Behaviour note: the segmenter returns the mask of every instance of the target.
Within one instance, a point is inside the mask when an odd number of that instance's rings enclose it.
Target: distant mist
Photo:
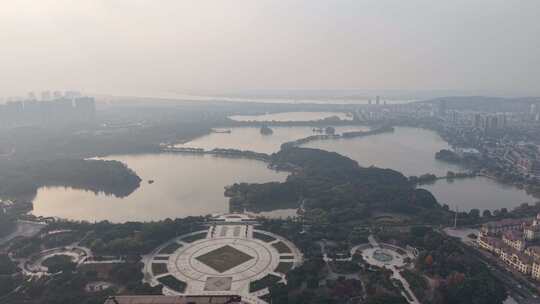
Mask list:
[[[284,89],[290,94],[299,93],[289,89],[316,90],[368,89],[370,95],[386,95],[380,91],[396,89],[395,98],[410,98],[412,91],[434,92],[443,91],[447,94],[427,94],[422,97],[455,95],[540,96],[540,1],[470,0],[439,1],[425,0],[396,1],[386,0],[294,0],[286,1],[264,0],[213,1],[85,0],[21,0],[0,2],[0,65],[3,75],[0,85],[0,97],[25,95],[28,91],[57,90],[80,90],[89,95],[102,94],[140,96],[160,96],[168,94],[213,95],[245,95],[257,88],[257,95],[267,95],[270,89]]]

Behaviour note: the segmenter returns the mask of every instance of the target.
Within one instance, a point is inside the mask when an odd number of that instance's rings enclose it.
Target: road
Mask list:
[[[442,231],[452,237],[460,239],[462,246],[471,253],[471,256],[478,260],[479,263],[482,263],[489,268],[493,276],[506,286],[509,292],[509,295],[515,299],[518,304],[525,304],[540,303],[540,299],[536,293],[530,290],[535,288],[535,286],[522,277],[507,270],[500,260],[492,256],[488,253],[476,248],[476,246],[466,238],[461,238],[456,235],[456,233],[449,233],[446,229]]]

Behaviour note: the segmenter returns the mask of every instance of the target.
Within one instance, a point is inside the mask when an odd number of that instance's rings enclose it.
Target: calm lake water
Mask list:
[[[491,179],[484,177],[474,177],[476,178],[456,179],[452,181],[448,180],[440,180],[433,184],[419,186],[428,190],[436,197],[440,204],[447,204],[453,209],[456,205],[461,210],[468,210],[476,208],[482,211],[486,209],[493,210],[502,208],[506,208],[510,209],[525,202],[529,203],[537,201],[534,197],[530,196],[524,191],[514,186],[501,184]]]
[[[230,116],[229,118],[233,120],[240,121],[258,121],[263,122],[276,121],[280,122],[295,121],[312,121],[321,120],[329,117],[336,116],[343,120],[352,120],[352,116],[349,116],[342,112],[284,112],[280,113],[276,113],[260,115],[240,115]]]
[[[34,201],[34,214],[89,221],[106,220],[120,222],[133,220],[146,221],[223,212],[228,212],[228,200],[223,194],[225,186],[238,182],[255,182],[284,181],[288,173],[271,171],[264,163],[252,160],[224,158],[209,156],[178,154],[148,154],[144,155],[123,155],[107,157],[127,163],[143,180],[140,188],[126,198],[121,198],[85,191],[59,187],[40,188]],[[426,173],[445,175],[448,170],[459,171],[463,168],[435,160],[433,154],[449,145],[433,131],[414,128],[396,128],[394,132],[359,138],[311,142],[305,146],[341,153],[357,161],[361,165],[395,169],[407,175],[420,175]],[[503,185],[486,178],[458,179],[452,182],[441,180],[431,185],[421,186],[432,192],[442,204],[457,205],[463,210],[477,208],[481,210],[488,209],[511,208],[525,202],[537,201],[516,187]],[[314,134],[312,127],[274,127],[272,135],[264,136],[259,133],[259,127],[232,128],[230,133],[213,133],[188,142],[185,146],[206,148],[231,148],[269,153],[278,151],[282,143]],[[270,217],[295,216],[295,209],[285,209],[261,214]],[[366,130],[366,127],[341,127],[336,127],[337,133],[355,130]],[[153,184],[147,183],[149,179],[156,180]]]
[[[211,156],[168,154],[148,154],[144,155],[121,155],[108,157],[125,163],[139,175],[143,180],[140,187],[130,195],[124,198],[118,198],[86,191],[60,187],[48,187],[40,188],[34,201],[34,209],[33,214],[44,216],[56,216],[69,219],[95,221],[108,220],[115,222],[132,221],[147,221],[207,214],[228,211],[228,198],[224,197],[224,187],[237,182],[257,182],[284,181],[288,173],[273,171],[267,168],[265,163],[253,160],[242,159],[220,158]],[[151,179],[155,180],[153,184],[147,183]]]
[[[232,133],[213,133],[198,138],[186,143],[176,146],[181,147],[187,147],[202,148],[209,150],[216,148],[227,148],[245,150],[271,154],[280,150],[281,144],[316,134],[321,134],[313,132],[314,127],[272,127],[273,134],[269,135],[261,135],[260,128],[252,127],[240,127],[238,128],[228,128]],[[366,131],[370,128],[361,126],[334,126],[336,133],[355,131]]]
[[[310,142],[305,146],[336,152],[349,157],[357,161],[361,166],[370,166],[372,165],[383,168],[390,168],[401,172],[406,176],[430,173],[438,175],[446,175],[447,171],[464,171],[460,167],[436,160],[435,153],[442,149],[450,149],[448,143],[437,134],[432,131],[416,128],[396,127],[394,132],[390,133],[384,133],[373,136],[362,137],[349,139],[341,139]]]
[[[449,144],[435,132],[419,128],[397,127],[393,133],[386,133],[360,138],[331,140],[312,142],[305,146],[331,151],[335,151],[357,161],[361,166],[369,166],[373,165],[383,168],[390,168],[401,172],[406,176],[432,173],[441,176],[446,175],[447,171],[459,172],[465,170],[458,166],[439,161],[434,158],[435,153],[442,149],[449,149]],[[441,204],[445,203],[451,206],[458,205],[460,209],[465,210],[476,208],[481,210],[486,209],[512,208],[524,202],[536,202],[534,198],[515,186],[503,185],[487,178],[480,177],[467,179],[457,179],[452,182],[440,180],[431,185],[423,185],[422,187],[432,192]]]

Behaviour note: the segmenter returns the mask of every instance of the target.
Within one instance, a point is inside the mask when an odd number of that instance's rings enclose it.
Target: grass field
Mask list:
[[[156,276],[163,274],[168,272],[167,265],[166,263],[152,263],[152,273]]]
[[[261,240],[265,242],[270,242],[275,240],[274,236],[273,238],[272,236],[257,232],[254,232],[253,235],[254,238],[257,239]]]
[[[271,245],[281,254],[284,253],[291,253],[291,251],[289,247],[284,243],[280,241]]]
[[[288,271],[292,269],[293,263],[291,262],[280,262],[277,267],[276,266],[275,272],[286,274],[287,274]]]
[[[179,280],[173,276],[172,275],[168,275],[158,279],[159,282],[167,287],[176,291],[182,293],[185,291],[187,284],[184,282]]]

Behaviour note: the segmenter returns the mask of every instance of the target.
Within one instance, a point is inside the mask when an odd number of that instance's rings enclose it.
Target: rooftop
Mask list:
[[[503,237],[511,241],[514,241],[523,240],[523,232],[514,230],[510,230],[512,231],[508,231],[504,232]]]
[[[508,226],[520,225],[525,221],[521,219],[501,219],[503,220],[489,222],[485,224],[483,224],[489,228],[492,228]]]
[[[487,243],[492,246],[498,248],[505,246],[504,242],[500,239],[495,237],[481,236],[480,238],[483,242]]]

